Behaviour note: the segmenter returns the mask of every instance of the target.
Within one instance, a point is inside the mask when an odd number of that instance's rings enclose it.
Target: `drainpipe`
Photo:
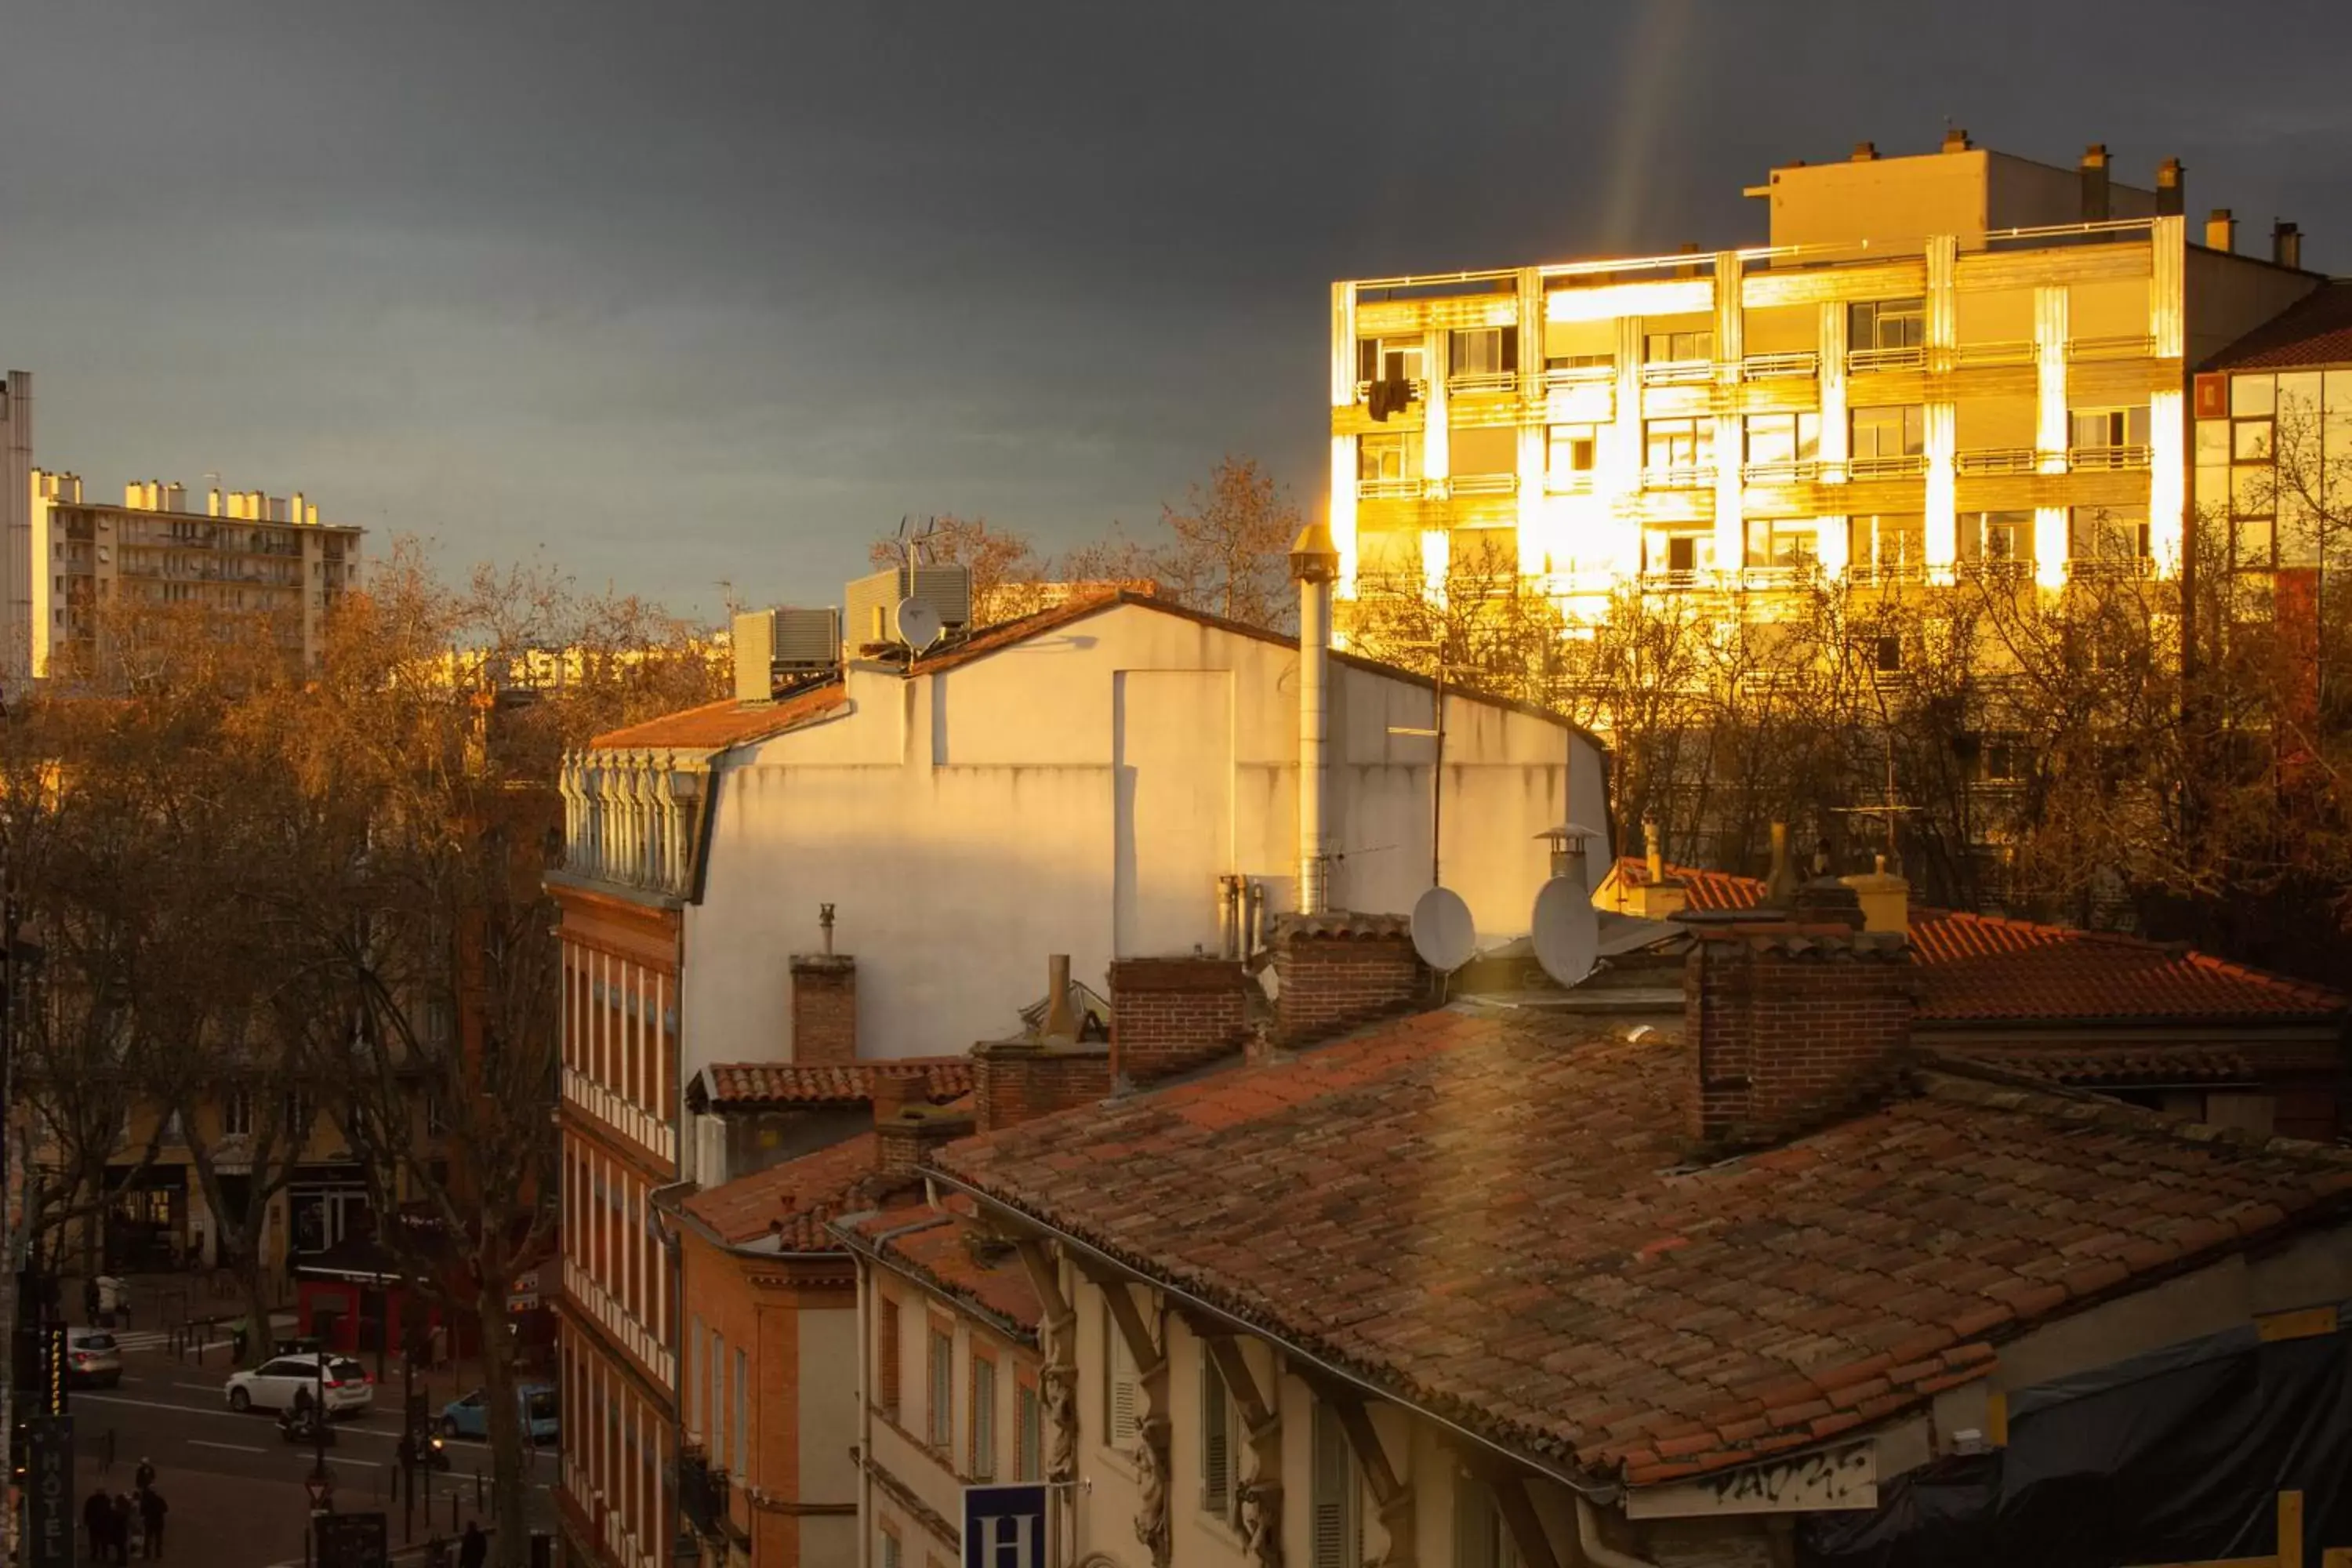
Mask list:
[[[1329,763],[1329,649],[1334,584],[1339,558],[1327,521],[1308,523],[1293,543],[1289,557],[1293,579],[1300,584],[1299,695],[1298,909],[1302,914],[1322,914],[1328,909],[1327,877],[1329,855],[1325,816]]]
[[[1599,1568],[1658,1568],[1654,1563],[1612,1548],[1601,1541],[1598,1530],[1597,1511],[1589,1499],[1580,1495],[1575,1498],[1578,1542],[1584,1560]]]

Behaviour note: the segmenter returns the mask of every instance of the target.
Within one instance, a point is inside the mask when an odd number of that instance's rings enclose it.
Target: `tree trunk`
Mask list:
[[[528,1496],[532,1480],[531,1461],[517,1395],[516,1345],[509,1326],[508,1296],[511,1276],[498,1270],[492,1259],[478,1257],[475,1307],[481,1340],[484,1397],[492,1468],[493,1563],[499,1568],[526,1568],[529,1559]]]
[[[245,1351],[238,1363],[248,1368],[257,1368],[274,1351],[274,1333],[266,1271],[257,1258],[248,1255],[241,1258],[236,1270],[240,1289],[245,1300],[247,1328]]]

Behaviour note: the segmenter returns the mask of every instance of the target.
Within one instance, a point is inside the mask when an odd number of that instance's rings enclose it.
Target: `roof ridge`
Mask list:
[[[1931,1051],[1916,1052],[1912,1074],[1929,1095],[1964,1104],[2011,1110],[2124,1130],[2155,1131],[2186,1143],[2227,1143],[2245,1150],[2352,1168],[2352,1150],[2315,1141],[2252,1131],[2170,1115],[1974,1058]]]

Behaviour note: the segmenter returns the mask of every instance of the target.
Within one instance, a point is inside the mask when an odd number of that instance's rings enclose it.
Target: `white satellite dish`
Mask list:
[[[1448,974],[1465,964],[1475,952],[1475,932],[1470,911],[1460,895],[1442,886],[1431,888],[1419,897],[1411,914],[1411,933],[1416,952],[1430,968]]]
[[[1548,976],[1565,988],[1579,984],[1591,972],[1598,955],[1598,921],[1590,892],[1580,878],[1557,876],[1547,882],[1537,896],[1532,915],[1532,943],[1538,963]]]
[[[899,602],[893,614],[899,639],[917,651],[926,650],[939,639],[944,629],[941,618],[937,609],[927,601],[915,597],[908,597]]]

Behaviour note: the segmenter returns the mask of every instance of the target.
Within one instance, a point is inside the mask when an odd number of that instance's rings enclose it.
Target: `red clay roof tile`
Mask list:
[[[873,1078],[877,1071],[920,1074],[925,1081],[925,1098],[937,1104],[950,1101],[973,1089],[972,1063],[968,1056],[945,1056],[824,1065],[761,1062],[715,1064],[709,1068],[710,1103],[724,1107],[850,1105],[871,1100]]]
[[[1923,1071],[1907,1097],[1801,1140],[1806,1164],[1762,1155],[1685,1170],[1678,1109],[1683,1057],[1673,1035],[1612,1038],[1594,1021],[1460,1007],[1391,1024],[1312,1053],[1000,1131],[935,1152],[938,1166],[973,1189],[1411,1401],[1526,1449],[1567,1458],[1639,1484],[1727,1467],[1905,1409],[1991,1366],[1987,1337],[2157,1269],[2246,1244],[2230,1215],[2264,1237],[2341,1211],[2352,1158],[2311,1145],[2184,1128],[2114,1103]],[[1684,1455],[1673,1437],[1713,1432],[1706,1452]]]
[[[824,1252],[840,1250],[838,1242],[826,1228],[826,1223],[856,1197],[866,1180],[876,1173],[877,1152],[875,1136],[870,1131],[687,1197],[682,1205],[686,1212],[730,1246],[742,1246],[775,1235],[785,1251]]]

